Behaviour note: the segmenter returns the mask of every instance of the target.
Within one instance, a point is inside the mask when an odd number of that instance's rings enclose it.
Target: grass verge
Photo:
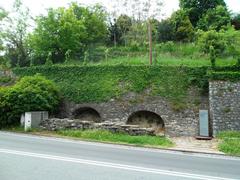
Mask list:
[[[119,133],[113,133],[108,131],[102,130],[87,130],[83,131],[75,130],[64,130],[62,131],[58,131],[57,134],[62,136],[78,138],[86,140],[92,140],[102,142],[107,142],[123,144],[128,144],[140,146],[162,147],[172,147],[174,144],[168,139],[164,137],[150,136],[131,136],[127,134]]]
[[[169,140],[169,139],[165,137],[149,136],[131,136],[127,134],[121,133],[113,133],[109,131],[103,130],[72,130],[50,131],[44,131],[37,129],[29,129],[26,133],[22,127],[13,127],[11,128],[5,129],[3,130],[21,133],[25,133],[40,135],[53,136],[71,138],[82,140],[92,141],[97,142],[101,142],[117,144],[136,145],[134,146],[147,147],[164,148],[173,147],[174,143]]]
[[[223,132],[219,133],[217,137],[221,140],[221,143],[219,145],[219,150],[227,154],[236,156],[240,156],[240,131],[226,131],[228,132]]]

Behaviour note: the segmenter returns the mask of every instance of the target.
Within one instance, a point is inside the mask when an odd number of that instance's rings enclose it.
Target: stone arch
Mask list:
[[[93,108],[89,107],[82,107],[75,109],[72,114],[72,116],[75,120],[76,119],[87,121],[100,122],[103,120],[101,120],[101,116],[99,112]]]
[[[161,117],[161,116],[154,112],[146,110],[141,110],[133,113],[128,117],[127,124],[133,125],[137,125],[143,128],[152,128],[154,129],[156,134],[164,134],[165,132],[165,125],[164,121]]]

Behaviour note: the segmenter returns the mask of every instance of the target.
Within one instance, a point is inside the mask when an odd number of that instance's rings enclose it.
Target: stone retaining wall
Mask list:
[[[210,115],[212,120],[213,132],[214,137],[218,132],[223,131],[239,131],[240,129],[240,82],[218,81],[213,81],[209,83],[209,93],[210,111]]]
[[[146,94],[142,94],[130,93],[119,99],[113,99],[107,102],[101,103],[87,103],[83,104],[65,103],[61,106],[60,113],[57,118],[68,118],[75,119],[74,115],[76,111],[79,111],[79,109],[88,108],[94,109],[98,113],[101,118],[101,122],[127,124],[129,117],[135,113],[141,111],[148,111],[156,114],[164,121],[165,134],[169,136],[194,136],[198,135],[199,127],[199,108],[203,107],[204,109],[208,108],[208,101],[200,101],[204,103],[197,106],[198,105],[193,105],[195,99],[201,97],[193,93],[194,94],[187,97],[192,101],[186,104],[186,108],[182,110],[174,110],[174,105],[165,99],[159,96],[153,97]],[[208,99],[208,97],[204,98]]]
[[[155,136],[154,129],[150,128],[142,128],[138,126],[134,125],[127,125],[120,123],[114,123],[108,122],[100,123],[96,123],[88,121],[82,121],[71,119],[60,119],[55,118],[51,119],[48,119],[41,122],[40,128],[51,131],[62,130],[70,129],[77,130],[84,130],[93,129],[104,130],[108,130],[115,133],[126,133],[132,135],[148,135]]]

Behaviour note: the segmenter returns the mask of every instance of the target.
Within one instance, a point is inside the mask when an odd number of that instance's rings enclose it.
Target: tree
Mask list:
[[[0,21],[1,21],[5,18],[6,18],[8,14],[1,6],[0,9]]]
[[[4,9],[0,7],[0,31],[2,31],[1,27],[2,27],[1,23],[4,18],[7,17],[7,13]],[[6,67],[8,63],[4,57],[0,54],[0,69],[4,69]],[[0,34],[0,52],[4,50],[2,37],[1,36],[1,32]]]
[[[108,30],[108,42],[106,43],[110,44],[114,44],[115,48],[116,47],[118,43],[119,45],[121,41],[121,33],[119,27],[117,26],[116,19],[114,19],[112,23],[110,20]]]
[[[0,31],[2,31],[2,28],[1,28],[3,25],[2,26],[1,22],[6,16],[7,18],[7,13],[4,9],[0,7],[0,27]],[[1,32],[0,35],[0,51],[4,50],[3,49],[3,43],[1,35]]]
[[[48,16],[39,16],[36,20],[37,26],[34,31],[29,37],[29,43],[33,54],[34,60],[36,64],[44,64],[50,53],[51,54],[51,58],[54,63],[59,62],[63,62],[65,53],[69,49],[73,51],[73,52],[77,52],[79,49],[83,48],[83,44],[80,40],[86,39],[87,35],[83,22],[77,20],[76,16],[75,16],[72,8],[68,9],[62,8],[56,9],[48,9]]]
[[[163,5],[163,1],[161,0],[157,0],[153,1],[149,0],[147,0],[143,2],[143,10],[144,14],[143,16],[148,22],[148,31],[149,47],[149,61],[151,66],[152,64],[152,56],[153,58],[152,49],[152,28],[151,19],[155,18],[161,14],[161,9]]]
[[[147,31],[148,33],[147,26],[147,21],[143,22],[139,21],[141,22],[134,22],[131,27],[129,31],[127,32],[126,37],[127,42],[130,46],[135,48],[135,49],[139,47],[140,46],[146,46],[148,41],[146,37],[147,37]]]
[[[130,37],[130,35],[133,35],[133,38],[141,36],[143,34],[142,38],[146,37],[146,33],[148,33],[149,54],[149,61],[151,65],[152,63],[152,25],[150,20],[153,19],[160,19],[162,15],[161,13],[161,9],[163,5],[163,0],[131,0],[133,1],[125,0],[121,1],[119,0],[115,0],[115,4],[116,3],[120,6],[125,9],[126,14],[131,14],[133,18],[132,29],[128,32],[127,36]],[[140,29],[137,28],[142,26],[143,24],[147,26],[147,30],[144,34]],[[139,43],[135,41],[131,41],[135,44],[135,43]],[[145,41],[140,42],[144,44]],[[131,31],[135,31],[136,32],[131,32]]]
[[[49,9],[47,16],[39,16],[36,21],[37,25],[33,33],[30,35],[29,40],[30,47],[32,48],[32,53],[36,64],[44,64],[50,52],[53,63],[61,62],[65,62],[65,54],[70,51],[71,52],[71,56],[75,57],[80,55],[83,56],[84,52],[88,49],[91,44],[100,42],[105,40],[105,36],[107,35],[107,27],[105,19],[106,18],[105,13],[102,8],[98,5],[91,7],[83,7],[75,3],[72,3],[69,8]]]
[[[193,40],[194,33],[194,29],[191,23],[186,11],[182,10],[178,10],[172,15],[171,20],[174,26],[174,28],[175,40],[178,41],[188,42]]]
[[[21,66],[25,66],[29,64],[28,54],[28,50],[26,42],[26,38],[29,25],[30,16],[29,11],[27,8],[23,7],[22,2],[19,0],[15,0],[13,7],[13,12],[9,13],[8,17],[4,19],[4,21],[1,25],[1,34],[2,38],[5,43],[4,44],[5,57],[10,60],[12,66],[16,66],[17,65]]]
[[[169,19],[165,19],[167,20],[162,20],[159,25],[158,28],[158,35],[157,40],[160,42],[164,42],[171,41],[175,40],[175,32],[174,23]]]
[[[121,15],[117,18],[116,23],[117,27],[119,30],[121,34],[121,37],[123,40],[126,47],[127,41],[126,36],[127,32],[131,29],[132,24],[132,20],[129,16],[125,15]]]
[[[198,22],[203,16],[207,11],[217,7],[218,5],[222,5],[222,6],[226,7],[226,2],[225,4],[224,0],[180,0],[180,8],[187,11],[189,13],[189,17],[192,24],[195,28],[197,26]]]
[[[240,30],[240,14],[236,14],[236,16],[235,14],[231,20],[231,23],[234,27],[236,30]]]
[[[148,40],[149,48],[149,62],[151,66],[152,64],[152,28],[151,19],[158,18],[160,19],[161,15],[162,17],[161,10],[161,9],[163,5],[163,1],[161,0],[135,0],[131,1],[127,0],[122,1],[122,2],[126,10],[130,10],[132,14],[134,21],[134,23],[132,24],[137,23],[137,25],[139,25],[143,24],[147,25]],[[134,29],[133,27],[132,30],[137,30],[138,33],[139,31],[139,29],[134,28],[137,26],[133,25]],[[148,23],[143,23],[144,21]]]
[[[105,41],[105,39],[107,35],[107,23],[106,25],[107,18],[107,14],[103,6],[97,4],[91,7],[83,7],[80,5],[76,3],[72,3],[72,4],[69,9],[73,8],[74,14],[77,18],[77,20],[83,22],[83,24],[86,30],[87,34],[86,44],[96,43]]]
[[[228,11],[226,7],[222,6],[217,6],[217,7],[207,11],[205,15],[200,19],[197,25],[197,28],[205,31],[212,30],[220,31],[222,29],[228,29],[226,28],[230,25],[231,21],[230,13]]]

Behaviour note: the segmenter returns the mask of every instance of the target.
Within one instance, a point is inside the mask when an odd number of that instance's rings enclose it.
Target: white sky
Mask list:
[[[52,8],[56,8],[62,6],[67,6],[72,0],[22,0],[23,4],[29,8],[31,12],[31,14],[35,16],[40,14],[44,14],[46,13],[46,9],[52,7]],[[164,0],[164,4],[165,4],[163,11],[163,12],[166,16],[170,16],[173,11],[178,9],[179,0]],[[83,4],[91,5],[92,4],[99,3],[105,6],[110,12],[112,9],[112,0],[73,0]],[[235,13],[240,13],[240,0],[225,0],[230,10]],[[0,0],[0,7],[2,7],[9,11],[11,8],[14,1],[15,0]]]

